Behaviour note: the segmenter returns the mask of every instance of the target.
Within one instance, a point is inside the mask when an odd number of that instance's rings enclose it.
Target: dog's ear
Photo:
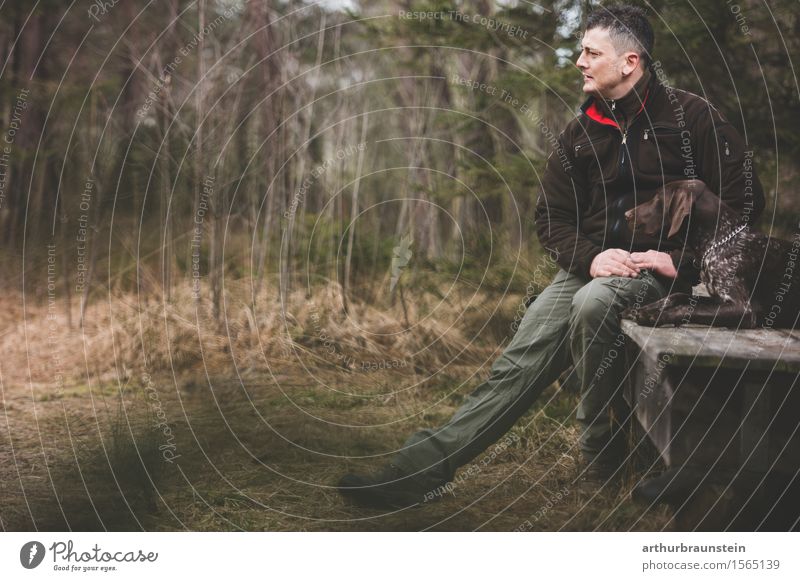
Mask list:
[[[665,187],[665,205],[668,209],[668,216],[670,224],[669,232],[667,237],[670,238],[677,234],[686,218],[690,215],[692,207],[697,196],[696,187],[692,184],[682,183],[677,184],[673,187]]]

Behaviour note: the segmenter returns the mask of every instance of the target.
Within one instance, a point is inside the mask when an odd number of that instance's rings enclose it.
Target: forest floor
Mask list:
[[[321,345],[312,345],[269,357],[269,365],[232,368],[228,373],[209,358],[184,361],[180,370],[133,372],[115,356],[109,366],[123,371],[101,373],[102,365],[86,355],[70,361],[64,342],[56,368],[82,363],[92,366],[91,382],[62,370],[55,385],[41,369],[56,348],[35,331],[47,309],[29,309],[23,326],[5,325],[6,349],[23,340],[20,328],[27,329],[25,349],[0,363],[0,514],[1,530],[151,530],[354,531],[671,530],[670,512],[661,507],[645,509],[630,501],[630,488],[641,475],[628,472],[620,484],[601,486],[581,481],[577,429],[572,418],[577,398],[553,386],[500,443],[460,472],[451,491],[440,500],[407,510],[383,511],[358,508],[344,502],[333,487],[344,471],[365,471],[379,466],[413,430],[442,423],[486,374],[496,352],[484,351],[484,355],[431,373],[414,364],[388,369],[365,369],[325,355]],[[4,312],[14,318],[13,305]]]
[[[474,471],[463,470],[452,491],[440,501],[401,511],[378,511],[357,508],[344,503],[332,487],[344,471],[378,466],[382,454],[397,447],[418,421],[430,426],[449,417],[460,399],[446,382],[429,387],[424,398],[417,395],[393,395],[362,398],[342,397],[330,388],[354,389],[353,383],[319,369],[314,372],[328,387],[309,385],[306,374],[286,368],[284,375],[249,379],[245,382],[215,379],[213,392],[205,385],[167,397],[159,392],[159,403],[171,429],[167,433],[139,396],[127,398],[123,407],[115,386],[93,389],[73,385],[61,396],[32,402],[27,389],[4,385],[2,415],[0,491],[3,499],[0,511],[4,530],[325,530],[457,530],[659,530],[669,527],[669,515],[662,509],[645,511],[630,501],[631,474],[621,485],[603,487],[578,480],[577,430],[567,417],[575,401],[565,395],[526,415],[501,444],[495,457],[490,450],[474,462]],[[430,404],[432,410],[398,424],[391,423],[398,416]],[[346,426],[355,420],[375,426],[355,435]],[[299,408],[289,402],[284,394],[289,389]],[[362,393],[376,392],[375,384],[368,384]],[[376,388],[391,393],[390,384]]]

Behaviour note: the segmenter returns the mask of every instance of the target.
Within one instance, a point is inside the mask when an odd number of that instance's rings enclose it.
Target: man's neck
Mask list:
[[[627,95],[632,90],[642,77],[644,74],[644,69],[638,65],[625,81],[616,87],[607,95],[600,95],[607,100],[617,100]]]
[[[637,68],[636,81],[631,84],[630,88],[617,99],[599,98],[595,96],[595,100],[599,106],[604,115],[613,119],[621,127],[627,126],[634,118],[644,105],[646,97],[648,85],[652,79],[652,75],[649,71],[645,71]]]

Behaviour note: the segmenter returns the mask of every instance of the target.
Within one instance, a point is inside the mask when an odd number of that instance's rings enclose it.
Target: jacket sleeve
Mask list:
[[[570,150],[564,148],[563,135],[559,138],[556,150],[549,155],[541,183],[541,191],[536,204],[535,219],[538,237],[542,246],[549,252],[560,267],[569,272],[590,279],[589,268],[594,257],[601,252],[601,248],[583,235],[580,226],[582,211],[588,195],[587,185],[577,176],[571,160],[566,153]]]
[[[743,220],[753,224],[761,214],[765,206],[763,189],[753,166],[753,152],[748,150],[744,141],[735,127],[707,102],[703,102],[701,110],[697,111],[692,133],[692,141],[696,163],[696,176],[691,175],[691,163],[686,166],[687,177],[696,177],[706,183],[711,191],[717,194],[727,204],[741,215]],[[695,284],[699,281],[699,270],[695,264],[693,255],[689,249],[680,249],[669,252],[680,277]]]
[[[756,174],[753,162],[753,151],[748,149],[746,144],[734,126],[722,117],[723,116],[711,106],[703,114],[701,122],[697,124],[698,132],[695,138],[700,178],[728,205],[739,213],[744,221],[752,225],[757,221],[763,211],[765,204],[763,188]]]

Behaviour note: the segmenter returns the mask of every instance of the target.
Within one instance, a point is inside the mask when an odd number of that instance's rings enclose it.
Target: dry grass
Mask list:
[[[304,289],[293,292],[283,308],[272,288],[252,302],[249,282],[227,282],[222,324],[214,321],[208,291],[196,302],[187,286],[174,290],[169,303],[154,297],[128,295],[97,297],[86,314],[84,328],[77,328],[79,317],[77,302],[73,301],[70,327],[64,304],[59,303],[51,310],[44,299],[34,303],[15,294],[4,296],[0,345],[8,361],[20,362],[24,365],[6,365],[2,372],[9,383],[57,384],[56,375],[63,375],[66,382],[126,380],[142,371],[195,371],[204,366],[211,374],[232,369],[260,372],[271,361],[287,362],[301,356],[353,369],[349,361],[403,360],[429,372],[455,365],[476,365],[488,353],[486,341],[476,344],[475,339],[499,317],[490,317],[491,310],[508,310],[509,297],[494,306],[488,297],[477,295],[446,301],[430,296],[416,296],[405,308],[351,302],[349,315],[343,313],[340,286],[331,283],[308,298]],[[406,331],[405,319],[413,321],[411,332]]]
[[[91,530],[512,530],[522,526],[536,530],[653,530],[670,524],[664,511],[643,514],[627,500],[627,485],[607,489],[574,482],[578,474],[577,434],[570,417],[575,398],[552,391],[514,427],[512,444],[472,476],[462,479],[446,499],[417,509],[388,513],[357,509],[343,503],[332,487],[344,470],[374,468],[416,428],[443,422],[486,373],[521,298],[415,296],[413,303],[378,306],[352,302],[345,317],[338,287],[329,285],[309,298],[300,290],[287,301],[284,315],[275,299],[247,300],[247,284],[227,285],[225,325],[214,323],[208,301],[194,302],[188,291],[176,291],[170,304],[123,295],[96,302],[87,314],[85,329],[67,328],[63,312],[48,320],[47,304],[23,306],[22,297],[6,297],[3,310],[2,407],[0,411],[0,517],[4,530],[56,529]],[[404,332],[406,319],[414,323],[413,332]],[[372,369],[382,361],[391,369]],[[165,448],[177,458],[165,460]]]

